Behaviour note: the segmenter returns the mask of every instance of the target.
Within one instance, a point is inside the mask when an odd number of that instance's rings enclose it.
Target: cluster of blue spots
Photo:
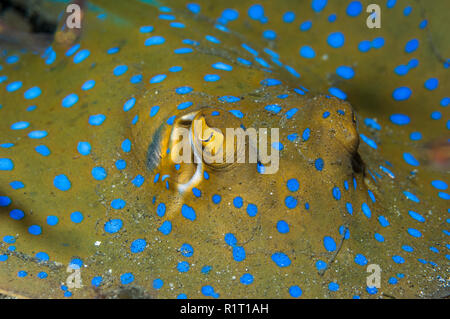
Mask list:
[[[78,212],[73,212],[70,217],[72,222],[77,223],[81,223],[83,221],[84,217],[82,213],[77,211]]]
[[[126,201],[125,201],[122,199],[119,198],[117,199],[112,200],[111,205],[111,207],[117,210],[123,209],[126,205]]]
[[[328,35],[327,42],[331,47],[335,48],[339,48],[343,46],[345,41],[345,38],[343,33],[341,32],[334,32]]]
[[[109,233],[116,233],[121,229],[123,225],[123,221],[120,219],[114,219],[107,221],[104,226],[104,230]]]
[[[291,261],[289,257],[285,254],[281,252],[277,252],[273,254],[272,254],[271,258],[274,263],[279,267],[283,268],[284,267],[288,267],[291,263]]]
[[[300,55],[305,58],[310,59],[315,57],[316,55],[316,54],[312,47],[308,46],[305,45],[300,48]]]
[[[189,220],[193,221],[196,219],[196,215],[195,210],[191,207],[185,204],[184,203],[181,209],[182,216]]]
[[[130,249],[132,253],[140,253],[144,251],[146,247],[147,243],[146,243],[145,239],[137,239],[132,242]]]

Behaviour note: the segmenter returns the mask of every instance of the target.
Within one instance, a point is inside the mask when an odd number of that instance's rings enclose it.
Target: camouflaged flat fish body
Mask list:
[[[0,288],[8,294],[29,297],[54,297],[247,298],[444,297],[448,288],[448,235],[446,170],[436,166],[424,151],[424,144],[448,136],[447,108],[448,66],[438,59],[426,42],[432,32],[422,27],[423,2],[409,12],[405,1],[382,3],[383,28],[376,30],[365,28],[365,1],[263,1],[258,5],[245,1],[189,4],[179,1],[160,3],[95,1],[87,12],[80,41],[69,48],[55,44],[44,57],[20,53],[16,62],[8,55],[2,63],[1,128],[1,219]],[[208,128],[255,130],[259,139],[267,128],[269,151],[279,153],[279,170],[274,174],[261,174],[271,165],[262,162],[219,165],[204,162],[178,165],[170,158],[178,128],[192,129],[193,119],[200,119]],[[377,288],[367,285],[369,264],[381,268],[381,286]],[[271,143],[271,128],[279,128],[279,142]],[[79,269],[82,287],[73,287],[75,270]],[[407,63],[408,75],[399,76],[397,65]],[[438,43],[439,55],[448,56],[448,46]],[[244,145],[247,152],[251,143],[249,138]],[[213,130],[214,139],[223,137]]]

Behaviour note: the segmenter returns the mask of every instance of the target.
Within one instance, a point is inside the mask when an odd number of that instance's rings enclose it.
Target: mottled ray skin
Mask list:
[[[448,279],[447,201],[439,197],[429,182],[447,177],[445,169],[437,168],[426,156],[423,145],[449,136],[444,122],[449,112],[438,103],[449,92],[448,73],[426,42],[429,35],[442,56],[449,57],[448,35],[440,33],[444,22],[442,13],[425,10],[429,20],[429,31],[420,30],[419,3],[413,2],[414,8],[409,18],[403,16],[404,0],[388,11],[380,0],[383,11],[382,29],[372,31],[364,27],[365,14],[353,19],[345,15],[346,1],[331,1],[321,13],[312,12],[309,1],[261,1],[270,20],[265,26],[248,18],[246,12],[252,3],[240,0],[214,4],[201,3],[201,15],[193,15],[179,0],[160,4],[171,7],[177,20],[186,24],[186,29],[171,28],[168,21],[158,20],[158,6],[137,2],[94,1],[108,15],[105,20],[97,19],[98,11],[89,9],[80,42],[82,49],[89,49],[92,55],[77,65],[64,55],[68,47],[55,45],[57,59],[49,66],[37,55],[21,54],[18,64],[1,64],[9,80],[1,84],[1,143],[15,143],[13,147],[0,150],[0,157],[13,159],[14,170],[0,172],[1,195],[9,197],[13,203],[1,209],[0,236],[16,235],[15,252],[8,251],[8,244],[2,242],[0,254],[8,254],[8,259],[0,264],[0,289],[8,294],[26,297],[62,297],[67,265],[74,258],[82,259],[83,288],[70,290],[74,297],[138,297],[173,298],[184,293],[189,298],[203,298],[202,287],[210,284],[222,298],[289,298],[289,287],[297,285],[303,290],[302,298],[439,297],[446,295]],[[209,178],[195,185],[203,194],[196,198],[191,191],[177,192],[175,180],[153,182],[155,174],[171,171],[173,164],[166,158],[150,169],[148,163],[149,147],[158,129],[166,135],[174,127],[165,123],[169,117],[206,108],[221,109],[225,127],[239,124],[256,128],[278,127],[284,148],[280,153],[280,170],[274,175],[259,175],[255,164],[237,164],[228,169],[208,170]],[[382,287],[373,295],[366,290],[366,266],[356,265],[355,254],[364,254],[369,264],[378,264],[382,269]],[[414,36],[420,40],[420,49],[415,54],[421,66],[402,78],[393,73],[393,69],[413,57],[403,52],[404,44]],[[227,25],[232,32],[226,33],[213,28],[213,22],[225,8],[237,8],[241,17]],[[242,42],[252,46],[271,66],[271,74],[255,63],[250,67],[237,63],[237,56],[253,61],[253,57],[241,47]],[[233,233],[246,252],[245,261],[233,261],[232,248],[223,241],[226,233]],[[300,80],[273,63],[263,51],[266,46],[279,53],[281,61],[295,68],[301,75]],[[385,47],[363,54],[357,50],[358,41],[384,36]],[[346,36],[345,45],[337,50],[328,46],[325,37],[332,31],[342,31]],[[409,85],[413,91],[411,98],[401,102],[392,100],[392,90],[401,85]],[[357,73],[351,81],[342,80],[335,75],[336,66],[353,65]],[[412,118],[409,126],[397,126],[388,121],[391,113],[406,113]],[[54,177],[61,174],[69,176],[72,187],[64,192],[52,186]],[[173,49],[190,46],[181,43],[184,38],[201,42],[189,55],[175,55]],[[112,219],[121,219],[124,227],[114,235],[104,231],[104,223]],[[318,57],[309,61],[299,56],[298,51],[303,44],[314,46]],[[347,102],[325,95],[330,86],[337,86],[348,94]],[[279,268],[270,258],[277,251],[289,256],[291,265]],[[130,244],[139,237],[147,240],[146,250],[136,254],[130,252]],[[404,152],[411,152],[421,163],[416,172],[401,158]],[[24,99],[23,92],[34,85],[42,88],[42,95],[30,101]],[[97,166],[103,166],[109,174],[103,182],[92,179],[91,170]],[[431,76],[440,78],[440,86],[432,92],[423,89],[423,82]],[[61,100],[70,93],[78,93],[79,101],[70,108],[61,107]],[[166,43],[158,46],[144,46],[145,39],[154,35],[164,36]],[[78,141],[89,141],[92,147],[91,155],[83,156],[77,152]],[[325,251],[323,237],[332,236],[339,247],[335,252]],[[195,208],[196,219],[192,221],[182,217],[182,204]],[[371,130],[362,123],[366,117],[376,118],[383,130]],[[89,125],[89,115],[106,114],[106,121],[100,126]],[[295,23],[283,24],[280,17],[288,10],[298,13]],[[7,92],[4,85],[15,80],[23,81],[23,88],[15,92]],[[279,37],[274,41],[267,41],[260,36],[264,29],[274,29]],[[32,130],[47,130],[48,136],[38,141],[26,136]],[[275,228],[279,219],[288,222],[291,232],[282,235]],[[179,249],[184,242],[195,248],[192,257],[183,257]],[[113,69],[119,64],[129,65],[128,73],[118,77],[112,75]],[[211,69],[211,65],[219,61],[232,65],[232,72]],[[313,20],[313,29],[303,33],[298,30],[299,21]],[[301,183],[298,192],[289,191],[285,183],[294,177]],[[45,158],[33,150],[42,143],[48,146],[52,153]],[[10,130],[10,124],[27,120],[31,126],[25,130]],[[283,85],[267,87],[259,83],[266,78],[280,79]],[[81,211],[85,218],[79,225],[70,221],[70,213]],[[149,79],[162,72],[169,76],[161,83],[149,85]],[[26,216],[18,221],[9,217],[11,209],[22,209]],[[171,234],[163,235],[158,229],[165,220],[172,223]],[[251,218],[245,211],[249,202],[258,205],[258,214]],[[282,105],[282,111],[276,115],[263,109],[267,104]],[[114,210],[110,204],[117,197],[127,202],[122,210]],[[430,112],[439,107],[444,119],[435,122],[429,118]],[[376,150],[361,141],[359,133],[369,137],[379,145]],[[88,78],[97,81],[93,89],[83,92],[80,87]],[[240,284],[239,277],[250,272],[255,280],[249,285]],[[226,95],[241,97],[239,103],[220,102],[218,98]],[[427,219],[423,224],[408,216],[409,209],[419,213]],[[284,203],[286,196],[294,196],[299,204],[291,210]],[[414,142],[407,137],[414,130],[421,131],[425,139]],[[42,263],[33,256],[42,250],[49,254],[51,260]],[[188,260],[191,269],[183,274],[177,270],[177,263]],[[203,75],[217,73],[222,80],[210,83],[203,81]],[[187,85],[194,89],[192,93],[179,96],[174,89]],[[145,177],[145,183],[138,189],[131,182],[138,173]],[[32,235],[26,230],[33,224],[42,226],[42,235]],[[121,283],[120,274],[133,273],[134,281],[127,285]],[[132,110],[124,112],[123,104],[133,96],[137,100]],[[124,153],[120,145],[125,138],[132,140],[131,152]],[[48,215],[59,216],[58,226],[48,226],[45,220]],[[135,86],[128,81],[133,74],[143,74],[143,81]],[[14,180],[23,181],[25,188],[14,191],[8,184]],[[155,29],[151,34],[139,34],[139,26],[153,25]],[[127,168],[119,172],[113,164],[119,159],[127,160]],[[159,203],[166,203],[166,214],[160,218],[155,211]],[[193,101],[191,108],[181,111],[175,107],[183,101]],[[245,115],[241,120],[228,115],[228,110],[240,110]],[[91,278],[102,275],[103,281],[99,288],[91,286]],[[329,263],[326,270],[319,272],[315,265],[319,259]],[[222,44],[213,44],[203,38],[208,34],[220,38]],[[363,203],[369,204],[372,216],[368,218],[360,211]],[[389,167],[396,175],[392,179],[380,170],[380,165]],[[240,195],[245,202],[242,208],[233,207],[233,199]],[[406,274],[394,286],[387,279],[399,273]],[[407,233],[408,228],[418,229],[423,236],[416,239]],[[419,203],[406,199],[403,191],[409,191],[420,199]],[[156,277],[165,281],[162,289],[153,289],[153,281]],[[325,163],[322,171],[315,170],[314,161],[320,157]],[[307,126],[311,131],[311,138],[304,142],[300,136]],[[311,90],[303,96],[293,92],[301,85]],[[182,72],[172,74],[166,70],[175,65],[183,66]],[[341,188],[341,200],[333,199],[332,188]],[[377,220],[382,215],[389,220],[389,226],[383,228]],[[292,118],[286,119],[285,112],[295,107],[299,110]],[[122,48],[118,54],[108,55],[106,51],[115,46]],[[338,230],[343,225],[351,236],[346,240]],[[339,283],[339,291],[329,291],[329,282]],[[339,16],[332,25],[326,19],[332,12]],[[153,105],[161,106],[156,116],[149,117]],[[215,193],[223,198],[218,205],[210,201]],[[293,143],[286,138],[293,132],[300,135]],[[200,272],[205,264],[213,267],[207,275]],[[384,236],[384,243],[374,240],[375,232]],[[353,215],[347,214],[346,203],[353,204]],[[401,255],[405,263],[396,263],[391,257]],[[41,270],[49,273],[46,279],[36,278]],[[412,246],[414,251],[409,253],[402,250],[402,245]],[[21,269],[29,273],[24,279],[16,275]],[[25,112],[26,106],[37,105],[35,112]],[[375,195],[376,203],[369,198],[369,189]],[[445,1],[436,1],[436,6],[446,7]],[[281,94],[290,94],[285,100],[276,97]],[[350,184],[349,191],[344,189],[344,180]],[[375,180],[368,171],[380,174]],[[438,248],[439,253],[431,252],[430,246]],[[324,111],[330,112],[330,117],[323,119]],[[434,263],[421,264],[418,258]],[[139,121],[131,124],[137,114]]]

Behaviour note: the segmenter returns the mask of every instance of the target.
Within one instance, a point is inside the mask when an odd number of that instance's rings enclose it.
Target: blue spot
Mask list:
[[[316,12],[320,12],[325,8],[327,4],[327,0],[312,0],[311,5],[312,9]]]
[[[83,213],[76,211],[78,212],[73,212],[70,217],[72,222],[77,223],[81,223],[84,218],[82,214]]]
[[[204,80],[207,82],[214,82],[220,80],[220,76],[215,74],[208,74],[204,76]]]
[[[136,102],[136,100],[134,97],[130,99],[125,102],[123,106],[123,110],[126,112],[133,108]]]
[[[132,283],[134,280],[134,275],[131,273],[125,273],[120,276],[121,283],[125,285],[128,284]]]
[[[123,151],[123,152],[127,153],[131,151],[131,141],[128,139],[126,139],[122,142],[121,147]]]
[[[410,216],[412,218],[420,222],[425,222],[425,218],[421,215],[420,214],[413,211],[409,211],[408,213]]]
[[[256,205],[254,204],[248,204],[246,210],[247,214],[251,217],[253,217],[257,215],[258,209]]]
[[[264,9],[261,5],[257,4],[253,5],[248,9],[248,15],[251,19],[255,20],[259,20],[258,21],[264,18]]]
[[[95,115],[91,115],[89,118],[89,124],[93,126],[100,126],[105,121],[106,117],[106,116],[102,114],[99,114]]]
[[[302,57],[310,59],[315,57],[316,55],[315,51],[309,46],[302,46],[300,50],[300,54]]]
[[[358,46],[359,51],[364,52],[362,53],[368,52],[371,48],[372,44],[371,42],[367,40],[364,40],[360,42]]]
[[[312,26],[312,22],[310,21],[307,21],[303,22],[300,26],[300,30],[303,31],[308,31]]]
[[[391,257],[393,258],[391,259],[393,259],[395,263],[402,264],[405,262],[404,258],[400,256],[396,255]]]
[[[189,269],[190,267],[188,262],[184,261],[180,262],[179,262],[177,266],[177,270],[182,273],[189,271]]]
[[[417,39],[413,39],[409,41],[408,41],[406,45],[405,46],[405,52],[407,53],[411,53],[415,51],[418,47],[419,45],[419,41]]]
[[[185,243],[181,246],[180,250],[181,254],[185,257],[189,257],[193,256],[194,250],[192,246],[186,243]]]
[[[187,86],[182,86],[184,87],[179,87],[175,90],[177,94],[178,94],[182,95],[187,94],[193,91],[193,89],[192,88]]]
[[[293,12],[286,12],[283,14],[283,18],[282,18],[285,23],[290,23],[294,21],[295,19],[295,13]]]
[[[123,225],[123,221],[120,219],[112,219],[105,223],[104,228],[105,231],[109,233],[116,233],[121,229]]]
[[[10,171],[14,169],[14,164],[12,160],[8,158],[0,158],[0,171]]]
[[[341,192],[339,188],[340,187],[334,187],[332,190],[332,194],[335,199],[336,200],[340,200],[341,196]]]
[[[67,176],[63,174],[62,174],[55,177],[53,183],[56,188],[62,191],[66,191],[70,189],[71,187],[71,183]]]
[[[10,183],[10,185],[13,189],[17,190],[15,189],[21,189],[25,187],[25,186],[22,182],[18,181],[14,181]],[[1,166],[1,158],[0,160],[0,168]],[[1,167],[0,169],[1,171]]]
[[[298,180],[294,178],[295,179],[291,179],[287,181],[287,187],[290,191],[295,192],[299,189],[299,184]]]
[[[419,166],[420,164],[414,157],[412,154],[408,153],[404,152],[406,153],[403,153],[403,157],[406,163],[413,166]]]
[[[364,214],[367,218],[371,218],[371,211],[369,207],[366,203],[363,203],[361,207],[362,210]]]
[[[181,211],[183,217],[192,221],[194,221],[196,219],[196,215],[195,210],[191,207],[187,205],[183,204]]]
[[[33,99],[41,95],[41,89],[38,87],[32,87],[24,93],[25,100],[26,99]]]
[[[243,205],[243,201],[242,197],[238,197],[240,196],[236,197],[233,200],[233,205],[237,208],[241,208]]]
[[[94,287],[98,287],[102,284],[103,278],[101,276],[97,276],[92,278],[91,283]]]
[[[90,56],[90,51],[86,49],[84,49],[80,51],[74,56],[73,61],[76,64],[80,63]]]
[[[335,48],[339,48],[343,46],[345,41],[345,38],[343,33],[341,32],[334,32],[329,35],[327,39],[327,43],[332,47]]]
[[[234,246],[233,249],[233,259],[238,262],[239,262],[243,261],[246,257],[246,253],[244,248],[240,246]]]
[[[90,154],[91,150],[91,146],[89,142],[79,142],[77,148],[78,152],[82,155],[86,156]]]
[[[355,17],[359,15],[361,13],[362,9],[362,5],[360,1],[351,1],[347,7],[346,12],[348,16]]]
[[[149,82],[150,84],[154,84],[162,82],[167,76],[164,74],[160,74],[158,75],[157,75],[151,78]]]
[[[112,200],[111,205],[111,207],[117,210],[123,209],[126,205],[126,202],[122,199],[119,198],[117,199]]]
[[[398,125],[406,125],[410,123],[410,119],[409,116],[402,114],[392,114],[390,117],[390,121],[395,124]]]
[[[212,196],[212,199],[213,203],[218,204],[221,202],[221,196],[216,194]]]
[[[360,254],[357,254],[354,259],[355,263],[359,265],[363,266],[367,264],[367,259],[364,255]]]
[[[48,216],[46,220],[48,225],[53,226],[57,225],[59,220],[57,216],[49,215],[51,216]]]
[[[12,219],[19,220],[23,219],[25,215],[24,212],[18,209],[14,209],[10,212],[10,216]],[[7,201],[5,204],[5,201],[4,197],[0,197],[0,207],[8,206],[11,202],[9,199],[9,204]]]
[[[420,202],[419,198],[415,195],[407,191],[404,191],[404,196],[405,194],[406,198],[415,202],[418,203]]]
[[[277,266],[282,267],[288,267],[291,263],[291,261],[289,257],[285,254],[281,252],[275,252],[271,257],[272,260]]]
[[[297,199],[291,196],[287,196],[285,199],[285,204],[287,208],[292,209],[296,207],[297,205]]]
[[[147,243],[146,243],[145,239],[137,239],[132,242],[130,249],[132,253],[140,253],[144,251],[146,247]]]
[[[254,277],[250,274],[247,273],[245,274],[240,278],[240,282],[245,285],[248,285],[253,283],[254,279]]]
[[[234,68],[233,67],[222,62],[217,62],[212,65],[212,67],[219,70],[230,71]]]
[[[431,183],[433,187],[439,190],[446,190],[448,187],[447,183],[443,182],[445,181],[437,180],[433,180]]]
[[[334,282],[330,282],[328,286],[328,289],[333,292],[337,291],[338,289],[339,291],[339,286],[338,284]]]
[[[285,234],[283,233],[288,233],[290,229],[289,230],[289,226],[288,223],[282,220],[281,220],[277,222],[277,229],[279,232]]]
[[[268,40],[275,40],[277,36],[275,31],[271,30],[265,30],[263,33],[263,37]]]
[[[336,244],[335,240],[332,237],[326,236],[323,239],[323,244],[326,250],[330,252],[332,252],[336,250]]]
[[[95,85],[96,82],[93,80],[89,80],[87,81],[83,84],[81,88],[82,88],[82,90],[86,91],[92,89]]]
[[[341,77],[345,79],[352,79],[354,76],[354,71],[351,67],[345,66],[340,66],[336,69],[336,73]]]
[[[431,79],[427,79],[424,84],[424,87],[429,90],[434,90],[438,87],[439,83],[438,79],[434,78],[429,78]]]
[[[33,235],[40,235],[42,232],[42,230],[40,226],[36,225],[33,225],[28,228],[28,232]]]
[[[149,38],[144,42],[145,46],[161,45],[162,44],[165,42],[165,38],[164,38],[161,36],[154,36]]]
[[[419,230],[411,228],[408,228],[407,233],[408,231],[408,234],[414,237],[418,238],[422,236],[421,232]]]
[[[159,231],[165,235],[171,234],[170,233],[172,229],[172,223],[169,221],[164,221],[162,225],[158,228]]]
[[[335,87],[332,87],[328,90],[330,94],[340,99],[345,100],[347,97],[346,93],[341,90],[340,89]]]
[[[326,262],[322,261],[323,260],[318,260],[315,265],[318,271],[320,271],[327,268],[327,266]]]
[[[94,178],[95,179],[99,181],[103,180],[107,177],[107,173],[105,169],[102,167],[94,167],[91,172],[91,173]]]

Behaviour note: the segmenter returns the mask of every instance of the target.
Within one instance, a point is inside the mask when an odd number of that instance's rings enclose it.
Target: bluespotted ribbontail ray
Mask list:
[[[434,8],[423,1],[378,1],[382,10],[382,28],[369,30],[366,25],[368,1],[261,1],[257,4],[243,0],[224,3],[200,1],[196,4],[183,2],[95,1],[87,8],[79,41],[69,47],[56,43],[42,56],[29,53],[6,53],[1,64],[1,147],[0,151],[1,213],[0,289],[8,294],[32,297],[85,297],[116,296],[131,286],[143,296],[164,298],[229,297],[301,298],[440,297],[448,293],[448,198],[446,178],[448,167],[448,36],[437,8],[445,13],[446,1],[436,1]],[[261,164],[236,164],[226,168],[203,165],[200,179],[181,192],[179,186],[192,176],[192,167],[176,167],[165,154],[171,132],[181,125],[189,127],[187,114],[201,115],[211,127],[279,128],[280,142],[272,145],[280,154],[279,170],[274,174],[261,174]],[[366,287],[367,268],[371,263],[381,267],[381,288]],[[81,268],[82,288],[68,288],[66,282],[68,265]]]

